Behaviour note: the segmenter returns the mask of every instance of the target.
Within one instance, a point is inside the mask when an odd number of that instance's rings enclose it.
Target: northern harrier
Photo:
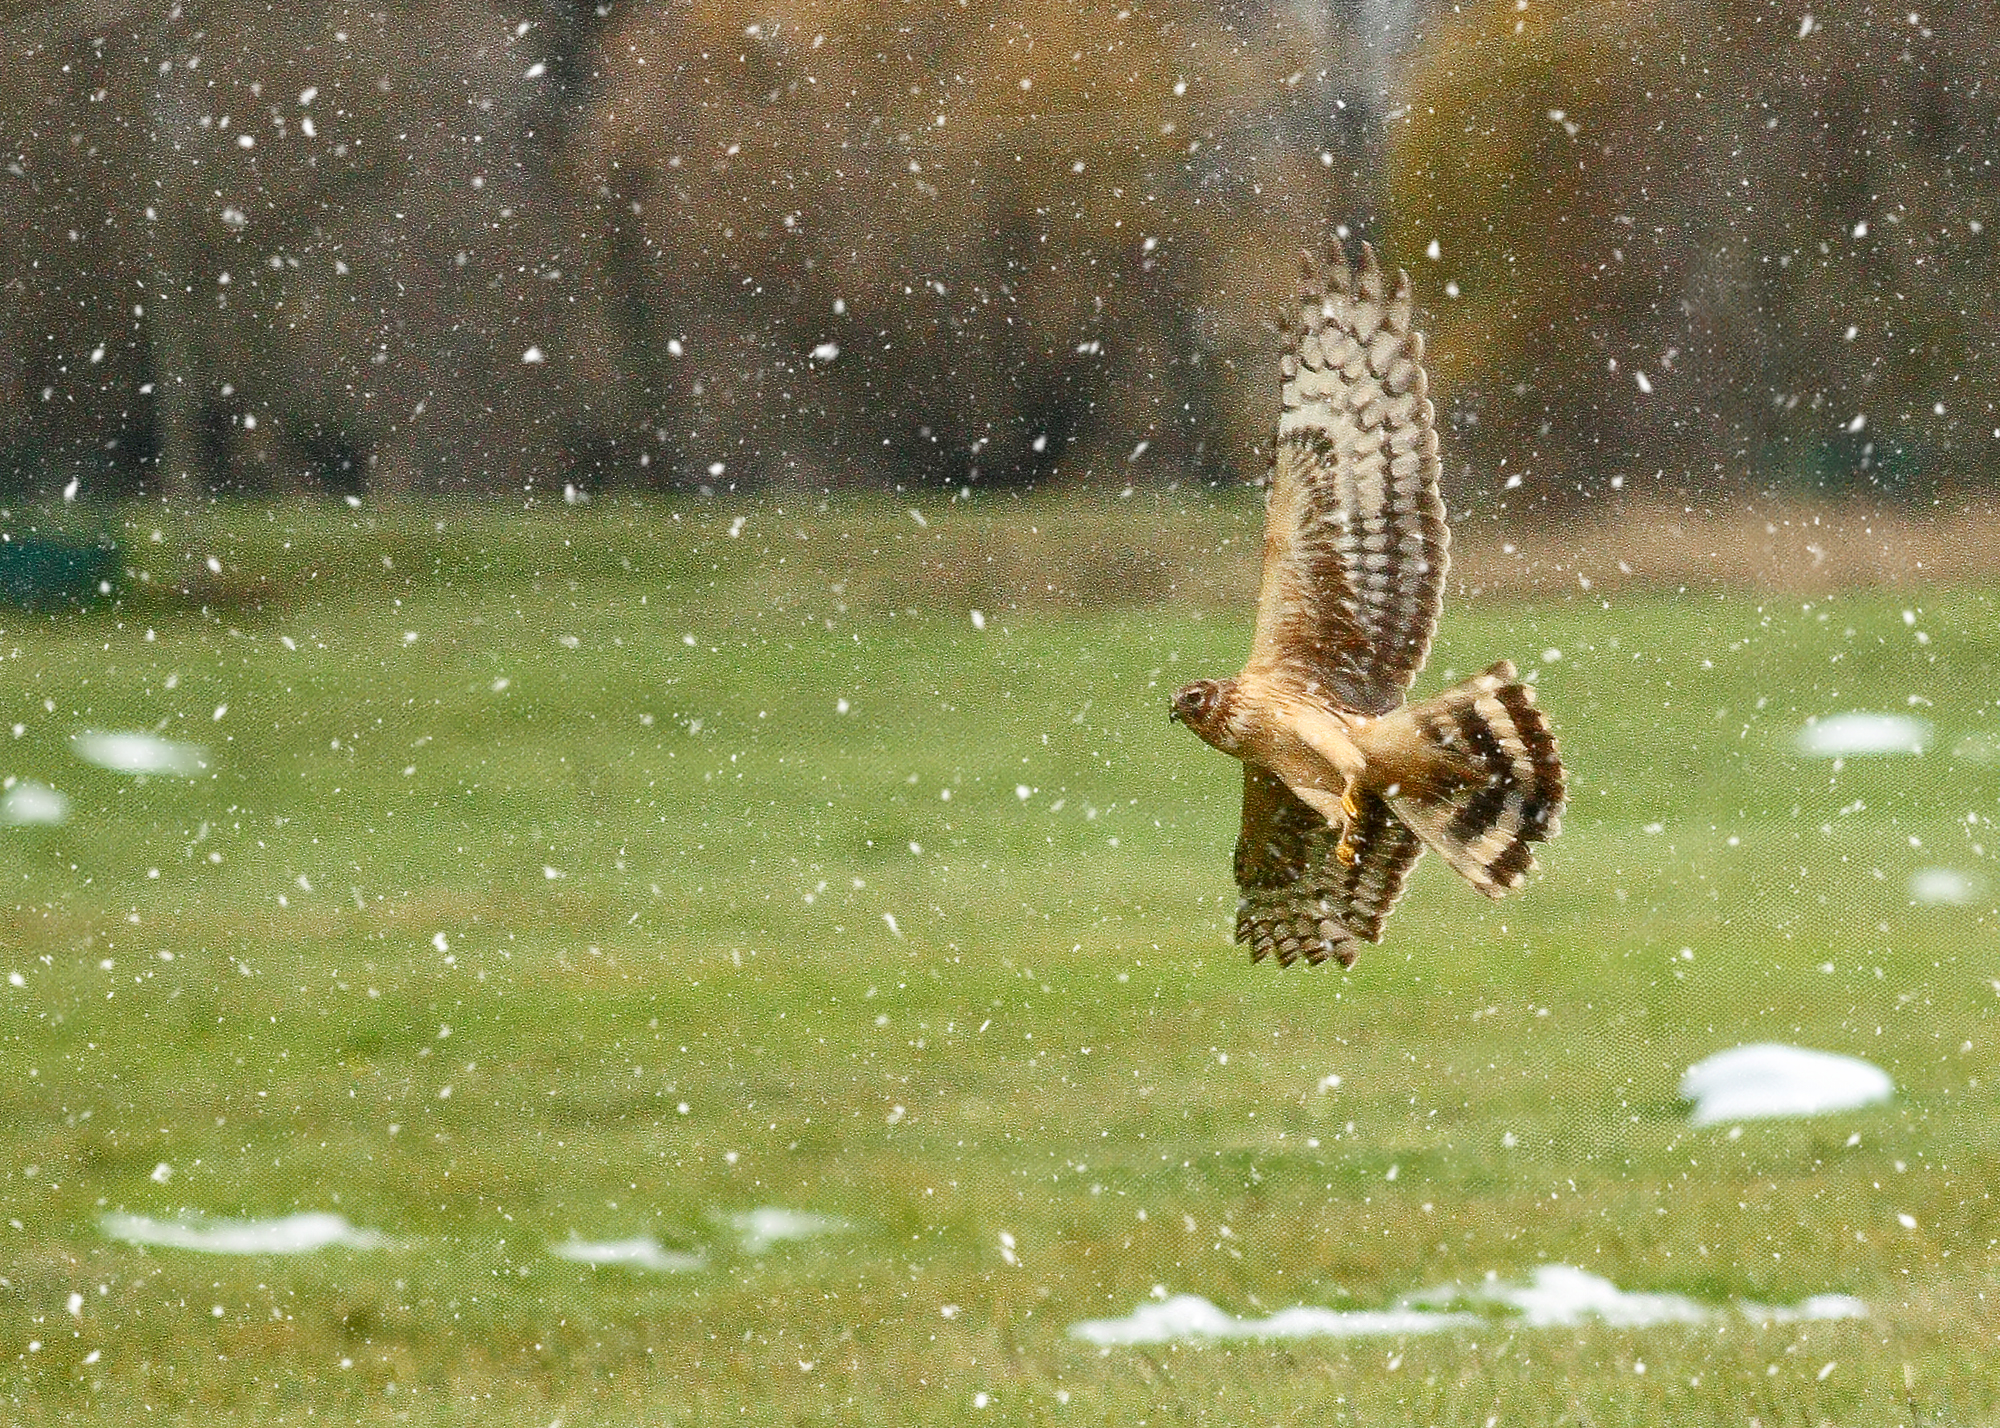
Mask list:
[[[1372,249],[1364,243],[1356,274],[1337,247],[1323,264],[1308,254],[1297,308],[1286,312],[1279,425],[1268,494],[1262,580],[1251,657],[1238,677],[1189,683],[1175,694],[1170,716],[1245,765],[1242,823],[1233,866],[1240,893],[1235,935],[1259,959],[1353,962],[1359,941],[1375,942],[1412,866],[1427,845],[1480,891],[1494,898],[1521,886],[1534,861],[1530,845],[1558,833],[1566,780],[1549,726],[1505,660],[1419,704],[1402,703],[1427,655],[1442,602],[1450,538],[1437,485],[1440,466],[1420,333],[1413,331],[1410,277],[1399,269],[1390,294]]]

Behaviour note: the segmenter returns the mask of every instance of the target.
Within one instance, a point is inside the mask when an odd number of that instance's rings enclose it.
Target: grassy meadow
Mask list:
[[[1252,497],[944,501],[914,504],[693,501],[545,509],[272,507],[116,514],[128,575],[117,600],[86,614],[0,614],[0,778],[46,782],[70,799],[64,823],[0,829],[0,1422],[845,1423],[1975,1424],[2000,1417],[2000,1161],[1999,584],[1782,595],[1675,585],[1456,593],[1422,689],[1509,655],[1538,682],[1572,768],[1573,808],[1525,897],[1490,905],[1427,858],[1387,934],[1349,973],[1252,967],[1228,942],[1238,773],[1164,718],[1173,685],[1241,663],[1260,514]],[[1441,1284],[1520,1279],[1546,1263],[1720,1305],[1855,1294],[1871,1314],[1844,1322],[1536,1328],[1499,1316],[1468,1333],[1097,1348],[1068,1327],[1186,1292],[1248,1317],[1299,1305],[1375,1310]],[[1895,1077],[1893,1104],[1823,1118],[1692,1129],[1674,1086],[1692,1060],[1760,1039],[1863,1055]],[[335,1211],[389,1243],[281,1257],[134,1246],[104,1233],[107,1212],[172,1219],[184,1211],[239,1218]],[[1924,755],[1808,759],[1793,744],[1807,718],[1858,709],[1921,715],[1936,731]],[[74,733],[144,729],[206,750],[198,776],[115,774],[75,757]],[[643,1238],[702,1260],[678,1271],[567,1262],[552,1247]],[[1970,871],[1985,889],[1967,905],[1915,906],[1908,879],[1925,866]],[[733,1217],[775,1208],[823,1217],[822,1233],[760,1246]]]

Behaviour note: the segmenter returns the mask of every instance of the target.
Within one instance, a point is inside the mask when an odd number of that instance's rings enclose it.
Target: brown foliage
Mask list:
[[[23,136],[0,196],[9,241],[23,245],[0,334],[49,332],[24,352],[0,339],[0,393],[49,391],[46,420],[8,401],[13,421],[0,432],[22,485],[82,475],[95,485],[272,490],[312,484],[391,491],[501,488],[561,467],[580,384],[602,385],[577,302],[581,263],[533,135],[548,110],[527,73],[544,55],[498,12],[472,3],[375,10],[356,5],[298,9],[224,4],[187,19],[127,17],[91,34],[60,34],[9,49],[5,132]],[[84,236],[52,253],[50,216]]]
[[[425,0],[399,7],[275,8],[232,0],[186,9],[86,0],[45,14],[0,8],[0,488],[55,489],[493,491],[610,482],[758,487],[1068,482],[1159,485],[1260,475],[1275,399],[1273,312],[1300,248],[1339,224],[1379,237],[1428,305],[1452,496],[1529,518],[1617,494],[1705,504],[1737,491],[1914,495],[1987,480],[2000,392],[1992,147],[2000,126],[2000,23],[1975,6],[1922,15],[1866,0],[1816,3],[1810,27],[1755,0],[1610,0],[1571,11],[1501,0],[1311,10],[1154,1],[1121,9],[1014,0],[991,5],[779,0],[750,12],[701,0],[599,8],[564,0]],[[1407,36],[1348,29],[1400,15]]]
[[[1515,510],[1568,505],[1618,489],[1706,500],[1718,489],[1919,491],[1978,479],[1990,458],[1991,396],[2000,367],[1993,345],[1995,190],[1985,174],[2000,111],[1992,80],[2000,26],[1973,6],[1932,13],[1851,0],[1812,6],[1808,24],[1752,0],[1654,5],[1619,0],[1570,13],[1498,2],[1470,7],[1412,61],[1409,115],[1391,155],[1392,226],[1404,253],[1441,245],[1431,281],[1438,373],[1460,397],[1467,452],[1485,471],[1458,475],[1469,488],[1519,473]]]
[[[676,474],[823,484],[1164,474],[1197,478],[1242,458],[1214,440],[1216,382],[1203,368],[1223,343],[1203,312],[1218,275],[1241,271],[1244,219],[1259,206],[1210,181],[1215,148],[1240,142],[1228,104],[1285,56],[1243,46],[1199,7],[1169,3],[1121,12],[1032,4],[895,8],[805,0],[763,9],[747,27],[740,11],[696,5],[638,12],[609,37],[582,181],[604,200],[616,289],[625,296],[624,355],[665,462]]]

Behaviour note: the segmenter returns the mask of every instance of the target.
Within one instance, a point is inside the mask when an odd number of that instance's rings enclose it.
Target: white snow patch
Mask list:
[[[6,790],[0,797],[0,824],[11,826],[59,826],[67,820],[70,806],[68,798],[58,790],[34,780],[22,780]]]
[[[1856,1296],[1834,1293],[1812,1295],[1795,1306],[1768,1306],[1749,1301],[1742,1302],[1738,1307],[1747,1318],[1782,1323],[1866,1318],[1869,1312],[1867,1304]]]
[[[737,1233],[742,1250],[748,1254],[761,1254],[778,1243],[809,1238],[847,1230],[848,1224],[841,1219],[779,1207],[760,1207],[752,1210],[731,1215],[728,1222]]]
[[[1690,1122],[1696,1126],[1769,1117],[1808,1116],[1858,1108],[1888,1100],[1894,1091],[1892,1079],[1881,1068],[1856,1057],[1774,1043],[1742,1045],[1710,1056],[1690,1067],[1679,1084],[1679,1097],[1695,1103]]]
[[[1812,721],[1798,734],[1796,745],[1800,753],[1828,757],[1862,754],[1922,753],[1929,741],[1932,728],[1926,720],[1906,715],[1860,711],[1854,711]]]
[[[172,1221],[121,1212],[109,1212],[100,1218],[100,1228],[108,1237],[138,1244],[225,1254],[302,1254],[340,1245],[361,1250],[388,1245],[389,1239],[377,1231],[355,1226],[341,1214],[326,1212],[304,1212],[272,1219],[242,1220],[187,1214]]]
[[[1984,882],[1977,874],[1953,868],[1933,866],[1919,869],[1910,875],[1908,886],[1909,899],[1914,904],[1922,906],[1966,905],[1976,900],[1984,890]]]
[[[1537,1266],[1526,1283],[1504,1283],[1492,1275],[1474,1290],[1453,1286],[1410,1297],[1390,1309],[1346,1311],[1300,1305],[1260,1319],[1236,1318],[1199,1295],[1184,1294],[1143,1305],[1124,1318],[1080,1321],[1070,1327],[1071,1336],[1103,1346],[1150,1344],[1190,1339],[1344,1337],[1432,1333],[1477,1327],[1495,1320],[1534,1328],[1575,1326],[1593,1321],[1620,1328],[1707,1321],[1726,1311],[1675,1293],[1624,1291],[1609,1280],[1571,1265]],[[1732,1308],[1753,1320],[1785,1322],[1866,1317],[1867,1305],[1851,1296],[1823,1293],[1791,1306],[1768,1306],[1740,1300]]]
[[[1709,1317],[1711,1310],[1688,1297],[1672,1293],[1624,1291],[1602,1277],[1569,1265],[1539,1265],[1526,1285],[1489,1285],[1483,1295],[1516,1310],[1530,1327],[1559,1327],[1576,1325],[1594,1319],[1616,1327],[1640,1327],[1664,1323],[1697,1323]]]
[[[639,1236],[615,1241],[586,1241],[573,1235],[567,1242],[551,1247],[549,1252],[557,1258],[594,1267],[608,1265],[663,1272],[687,1272],[702,1269],[706,1263],[706,1257],[698,1251],[679,1251],[666,1249],[653,1236]]]
[[[114,772],[137,774],[167,774],[192,778],[208,768],[207,753],[201,746],[188,742],[166,739],[144,731],[116,732],[86,730],[73,735],[70,742],[73,754],[85,761]]]
[[[1624,1291],[1605,1278],[1571,1265],[1538,1266],[1527,1285],[1486,1285],[1478,1296],[1518,1310],[1529,1327],[1570,1327],[1594,1320],[1616,1327],[1644,1327],[1659,1324],[1704,1322],[1721,1312],[1716,1308],[1675,1293]],[[1789,1322],[1867,1317],[1867,1304],[1853,1296],[1821,1293],[1792,1306],[1771,1306],[1740,1300],[1733,1307],[1745,1317],[1762,1321]]]
[[[1375,1335],[1423,1333],[1478,1325],[1482,1319],[1473,1313],[1402,1308],[1378,1311],[1343,1311],[1307,1306],[1285,1309],[1263,1319],[1236,1319],[1202,1296],[1184,1294],[1141,1306],[1125,1318],[1082,1321],[1071,1326],[1071,1336],[1103,1346],[1150,1344],[1192,1339],[1249,1338],[1360,1337]]]

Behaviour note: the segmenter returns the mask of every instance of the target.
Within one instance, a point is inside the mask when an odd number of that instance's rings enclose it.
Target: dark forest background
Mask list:
[[[1345,0],[1297,5],[974,3],[536,4],[22,4],[0,0],[0,490],[24,496],[326,492],[528,494],[631,489],[1189,484],[1259,477],[1275,408],[1275,311],[1303,246],[1341,230],[1412,270],[1426,314],[1452,494],[1532,517],[1633,496],[1710,506],[1742,497],[1834,492],[1921,500],[1995,486],[2000,450],[2000,23],[1984,5],[1920,10],[1856,0],[1550,6],[1539,0]]]

